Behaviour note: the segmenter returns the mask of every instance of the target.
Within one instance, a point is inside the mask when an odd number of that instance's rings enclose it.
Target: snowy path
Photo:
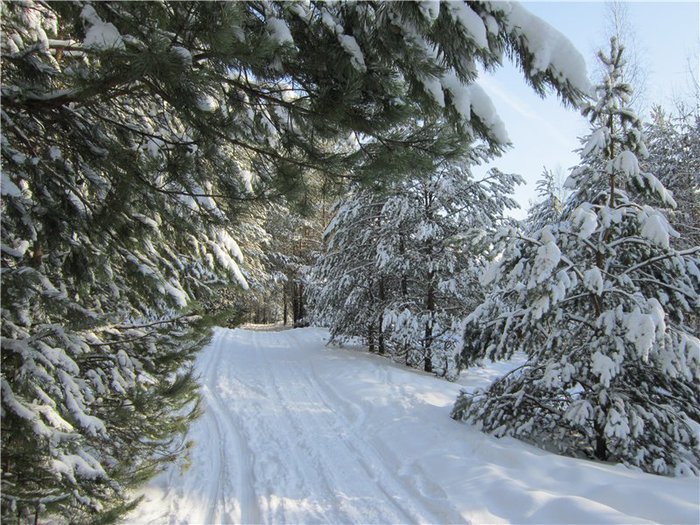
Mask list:
[[[192,466],[183,473],[175,466],[144,487],[145,502],[129,516],[127,523],[196,524],[243,523],[698,523],[698,480],[658,478],[615,467],[554,456],[512,440],[495,440],[448,418],[450,406],[460,386],[396,367],[386,360],[351,351],[324,348],[322,330],[312,329],[266,332],[218,329],[213,341],[201,354],[197,364],[201,378],[204,414],[192,427]],[[482,368],[464,379],[470,385],[483,384],[497,371]]]

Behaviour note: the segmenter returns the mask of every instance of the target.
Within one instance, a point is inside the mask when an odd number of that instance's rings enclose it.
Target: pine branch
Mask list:
[[[125,330],[147,328],[160,325],[167,324],[175,323],[181,320],[189,318],[196,318],[200,317],[200,314],[194,313],[186,313],[173,318],[164,320],[156,321],[150,323],[134,325],[112,325],[104,329],[111,328],[121,330]]]
[[[628,268],[620,275],[626,275],[635,271],[648,265],[653,264],[662,260],[674,257],[684,257],[690,255],[694,255],[700,252],[700,246],[692,248],[686,250],[665,254],[650,258]]]

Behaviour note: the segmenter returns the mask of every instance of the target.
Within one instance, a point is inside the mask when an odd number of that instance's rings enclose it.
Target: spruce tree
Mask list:
[[[677,251],[670,240],[677,235],[658,206],[673,206],[673,200],[655,176],[640,170],[639,159],[646,155],[641,122],[626,106],[631,88],[621,80],[623,50],[613,38],[609,54],[598,53],[606,73],[597,89],[599,98],[584,109],[593,126],[581,152],[582,160],[566,183],[575,190],[566,205],[562,221],[548,225],[529,236],[521,235],[510,243],[490,276],[496,289],[469,318],[462,358],[466,362],[485,357],[501,359],[518,350],[526,351],[530,360],[480,393],[460,395],[453,409],[453,417],[472,422],[498,436],[511,435],[570,455],[622,462],[650,472],[668,475],[698,473],[700,466],[697,427],[700,416],[700,343],[688,323],[688,316],[700,307],[700,246]],[[657,206],[640,203],[638,195],[655,195]]]

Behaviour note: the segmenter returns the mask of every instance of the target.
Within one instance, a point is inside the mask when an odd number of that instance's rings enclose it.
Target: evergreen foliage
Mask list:
[[[494,169],[481,180],[475,180],[467,163],[438,166],[434,171],[412,177],[395,190],[382,208],[380,233],[375,265],[383,287],[380,295],[384,298],[381,329],[391,344],[391,354],[404,359],[407,364],[453,378],[457,372],[457,360],[462,320],[484,298],[477,279],[485,265],[491,237],[503,225],[505,211],[517,206],[510,197],[521,177],[501,173]]]
[[[2,2],[2,347],[2,517],[24,519],[48,511],[75,522],[115,518],[125,503],[125,488],[180,451],[179,437],[195,411],[190,368],[194,352],[206,337],[206,323],[194,310],[232,300],[218,291],[231,282],[243,290],[269,280],[255,204],[276,197],[304,198],[308,174],[373,181],[377,176],[398,177],[422,158],[460,154],[469,140],[482,139],[494,153],[507,139],[486,94],[474,84],[478,66],[497,67],[504,52],[514,57],[537,92],[553,88],[567,101],[575,104],[588,89],[581,58],[560,35],[514,3],[443,3],[131,2],[27,2]],[[453,132],[451,143],[433,143],[431,125],[415,125],[438,120]]]
[[[429,371],[438,362],[442,375],[455,373],[456,321],[477,295],[472,285],[483,247],[459,237],[467,230],[480,230],[484,239],[501,218],[516,178],[496,172],[480,184],[470,179],[469,164],[501,152],[509,139],[486,93],[475,84],[478,63],[489,69],[499,65],[504,51],[520,66],[526,81],[541,95],[550,87],[555,88],[565,101],[577,103],[589,88],[582,59],[563,36],[515,3],[424,2],[420,3],[384,3],[377,9],[376,20],[389,31],[378,33],[373,45],[390,50],[395,64],[400,65],[409,98],[434,110],[394,130],[401,141],[359,137],[358,145],[365,159],[354,171],[373,189],[356,189],[339,208],[327,231],[327,250],[312,272],[316,321],[330,326],[332,338],[361,337],[372,351],[389,352]],[[408,48],[397,51],[396,38],[402,39]],[[401,143],[419,145],[414,151],[401,147]],[[362,48],[364,38],[352,33]],[[391,101],[403,107],[403,97]]]
[[[332,340],[359,338],[374,352],[391,355],[409,365],[450,377],[455,377],[462,320],[482,298],[477,276],[483,271],[491,236],[503,225],[505,209],[516,207],[510,196],[521,178],[493,170],[482,180],[475,180],[466,161],[460,164],[442,163],[426,173],[419,173],[390,187],[387,196],[368,190],[358,190],[341,204],[327,230],[326,251],[311,271],[312,295],[316,321],[330,328]]]
[[[533,233],[539,230],[547,224],[558,222],[563,211],[563,189],[561,186],[561,181],[557,180],[555,173],[546,167],[537,183],[537,193],[540,200],[529,208],[525,224],[529,233]]]
[[[329,328],[332,342],[358,338],[367,343],[374,353],[377,332],[381,324],[378,280],[374,261],[377,252],[380,216],[385,199],[380,193],[367,189],[360,189],[339,203],[324,235],[324,250],[308,273],[311,287],[308,293],[313,312],[312,317],[315,323]],[[384,344],[382,338],[379,342],[379,352],[384,354]]]
[[[648,144],[649,155],[641,164],[646,170],[656,174],[661,183],[671,192],[677,205],[668,215],[672,226],[680,235],[672,241],[677,248],[688,248],[700,245],[700,114],[694,113],[669,116],[659,107],[655,107],[652,112],[651,120],[645,128]]]
[[[523,366],[494,383],[487,391],[460,395],[453,409],[453,417],[473,422],[497,436],[512,435],[566,454],[626,463],[649,472],[671,475],[698,473],[700,466],[697,425],[700,420],[700,342],[687,321],[700,305],[700,246],[677,250],[670,240],[678,236],[658,207],[642,203],[636,196],[643,195],[659,204],[673,206],[673,199],[654,175],[640,170],[639,159],[647,156],[640,121],[626,106],[631,87],[621,81],[623,50],[613,38],[609,54],[598,54],[607,74],[598,87],[598,99],[584,109],[593,126],[581,152],[582,160],[567,182],[575,191],[567,202],[562,220],[545,226],[531,235],[517,235],[505,243],[503,256],[489,276],[496,289],[468,319],[462,358],[466,363],[483,357],[501,359],[523,350],[530,358]]]
[[[324,192],[319,192],[320,202],[306,198],[302,205],[303,211],[296,205],[292,206],[283,201],[266,204],[262,220],[264,231],[264,257],[267,280],[254,287],[246,298],[247,320],[254,323],[274,323],[280,321],[285,325],[302,326],[308,323],[308,317],[306,305],[306,273],[314,258],[321,249],[323,231],[327,217]]]

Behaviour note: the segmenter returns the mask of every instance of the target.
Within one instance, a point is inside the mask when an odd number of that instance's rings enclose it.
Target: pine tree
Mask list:
[[[425,130],[406,123],[440,118],[464,137],[484,139],[495,152],[506,139],[486,95],[474,84],[478,64],[496,68],[504,51],[514,56],[537,91],[555,88],[564,100],[575,104],[588,89],[581,58],[563,37],[515,4],[482,4],[221,2],[25,2],[2,3],[2,338],[2,515],[5,519],[56,512],[73,521],[113,519],[125,503],[127,484],[158,467],[158,458],[173,458],[195,401],[189,371],[194,353],[207,335],[192,329],[193,323],[206,324],[197,313],[215,300],[222,286],[251,287],[264,265],[256,260],[259,247],[253,243],[255,202],[272,198],[303,196],[308,173],[370,180],[380,173],[398,176],[419,157],[433,154],[425,144]]]
[[[678,252],[669,241],[676,235],[660,209],[634,199],[640,193],[655,194],[658,202],[673,206],[673,200],[654,175],[640,171],[638,159],[646,154],[640,120],[625,106],[631,88],[621,81],[622,49],[613,38],[609,54],[598,54],[607,74],[598,87],[598,99],[584,110],[594,127],[581,152],[583,160],[566,183],[576,189],[568,201],[563,221],[543,227],[539,232],[513,240],[492,273],[496,289],[468,320],[463,359],[467,361],[482,357],[501,359],[520,349],[530,356],[526,364],[493,384],[487,391],[460,395],[453,410],[453,417],[473,422],[497,436],[511,435],[576,456],[583,455],[603,460],[620,461],[647,471],[663,474],[699,473],[700,463],[696,422],[700,421],[700,343],[687,324],[688,315],[700,306],[699,246]]]
[[[373,352],[387,354],[409,365],[452,378],[457,372],[456,352],[459,345],[461,320],[476,305],[481,292],[477,277],[484,267],[490,237],[504,221],[504,210],[516,206],[510,197],[520,178],[493,170],[482,180],[475,180],[466,161],[458,164],[439,163],[426,173],[416,173],[406,180],[389,186],[385,196],[366,190],[358,190],[340,206],[327,231],[327,249],[313,269],[312,278],[316,322],[329,326],[333,340],[346,340],[359,337]]]
[[[209,288],[236,280],[247,286],[240,267],[243,255],[231,235],[235,230],[225,218],[226,202],[215,201],[216,182],[196,179],[209,152],[187,138],[184,122],[168,110],[166,100],[146,97],[142,89],[120,78],[125,90],[134,89],[133,95],[111,93],[110,75],[126,53],[113,25],[103,22],[91,6],[9,3],[3,4],[3,80],[2,363],[2,517],[33,518],[46,510],[74,521],[109,520],[126,508],[126,484],[139,482],[182,453],[187,422],[196,415],[195,385],[190,370],[194,353],[206,341],[207,331],[193,301],[212,298]],[[85,43],[46,36],[68,37],[72,27],[61,18],[64,10],[78,10],[74,21],[85,25]],[[171,80],[185,67],[179,54],[164,55],[163,76]],[[103,95],[123,96],[120,105]]]
[[[385,288],[393,283],[394,287],[384,294],[389,297],[384,303],[383,328],[392,344],[392,354],[403,357],[406,363],[453,378],[457,371],[456,357],[459,345],[462,319],[478,304],[482,293],[477,279],[486,261],[486,252],[490,237],[504,223],[504,210],[516,207],[510,196],[521,178],[493,170],[482,180],[475,180],[466,161],[459,164],[444,164],[426,173],[414,175],[396,189],[383,207],[376,262],[377,272],[384,277]],[[400,276],[400,284],[396,287],[396,276]]]
[[[325,250],[308,273],[312,286],[308,292],[313,311],[312,317],[315,323],[329,328],[332,342],[343,342],[358,338],[367,343],[371,352],[377,351],[378,332],[381,328],[381,305],[379,301],[379,285],[375,262],[379,237],[380,215],[384,200],[381,195],[369,190],[359,189],[339,204],[325,234]]]
[[[448,3],[384,3],[380,9],[383,22],[388,22],[389,34],[380,33],[379,39],[399,36],[409,43],[412,56],[397,54],[395,44],[391,46],[395,63],[409,66],[401,75],[409,84],[411,98],[439,110],[433,119],[423,118],[421,122],[394,128],[400,140],[376,140],[359,137],[359,146],[368,162],[364,162],[354,170],[365,181],[398,179],[417,172],[432,173],[440,158],[449,163],[476,155],[476,142],[483,141],[491,154],[500,153],[508,142],[505,130],[485,92],[475,84],[478,62],[489,68],[497,65],[504,50],[521,66],[526,81],[540,94],[544,94],[546,83],[555,88],[565,101],[575,101],[577,96],[588,91],[588,82],[582,61],[563,36],[513,3],[485,4],[453,2]],[[394,326],[415,326],[413,315],[408,325],[395,308],[385,311],[390,295],[398,293],[408,300],[408,269],[393,272],[372,258],[382,259],[381,231],[387,231],[382,203],[360,190],[339,211],[329,229],[330,249],[314,273],[317,287],[314,296],[318,322],[329,323],[334,338],[344,335],[365,337],[371,350],[385,351],[387,338]],[[422,341],[423,366],[431,368],[432,327],[438,281],[430,277],[422,300],[429,317],[422,322],[422,334],[403,335],[398,351],[410,360],[407,340]],[[457,134],[441,133],[443,140],[435,140],[435,128],[443,118],[457,121]],[[438,73],[426,69],[416,73],[415,66],[447,60],[454,69]],[[397,254],[405,253],[407,238],[405,234],[397,234]],[[471,35],[465,42],[455,38],[456,32]],[[381,185],[387,195],[400,186]],[[421,145],[417,150],[406,150],[405,144]],[[392,101],[402,106],[405,101],[400,98]],[[424,271],[427,265],[420,265],[416,272]],[[458,57],[459,65],[451,62]]]

